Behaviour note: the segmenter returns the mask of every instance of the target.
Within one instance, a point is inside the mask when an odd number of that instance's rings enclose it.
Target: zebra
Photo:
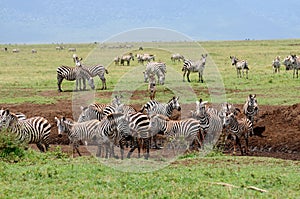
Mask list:
[[[18,49],[13,49],[12,52],[15,53],[19,53],[21,51]]]
[[[74,155],[75,149],[79,156],[81,156],[81,154],[79,150],[79,142],[80,140],[85,141],[86,146],[87,145],[87,141],[92,141],[90,140],[95,139],[98,127],[100,125],[100,121],[95,119],[84,122],[79,123],[69,118],[61,117],[60,118],[56,117],[55,116],[55,120],[57,124],[58,132],[58,137],[62,137],[62,134],[65,133],[67,134],[71,144],[72,144],[72,157],[74,157]]]
[[[207,101],[202,101],[202,99],[198,100],[200,101],[196,101],[196,109],[197,110],[192,113],[192,118],[197,119],[200,123],[201,128],[207,137],[209,142],[213,142],[214,138],[215,139],[220,137],[218,137],[222,131],[223,126],[222,125],[222,121],[217,110],[213,108],[206,108],[205,104],[206,106]],[[205,135],[201,135],[203,140]]]
[[[97,133],[96,136],[97,140],[108,140],[110,143],[108,145],[106,144],[107,151],[109,151],[111,147],[110,148],[110,144],[116,144],[120,146],[121,159],[123,159],[124,155],[124,147],[127,143],[126,138],[127,137],[131,134],[128,121],[125,119],[125,115],[121,113],[114,113],[107,115],[104,119],[100,121],[100,124],[97,129]],[[100,156],[101,154],[101,146],[98,146],[98,150],[96,156]],[[111,152],[114,157],[114,153],[112,148]]]
[[[134,57],[132,53],[129,53],[129,55],[123,55],[120,60],[120,64],[124,66],[124,62],[126,61],[127,62],[127,66],[131,65],[130,64],[130,62],[131,58],[134,62]]]
[[[226,118],[223,123],[224,127],[228,127],[228,129],[232,136],[234,140],[234,149],[233,153],[235,156],[236,152],[236,149],[237,145],[239,146],[241,153],[242,156],[244,154],[241,145],[241,138],[244,137],[245,141],[245,146],[246,144],[245,150],[246,156],[248,153],[248,140],[249,136],[253,131],[253,123],[247,118],[242,118],[239,120],[235,117],[234,113],[230,113]]]
[[[296,78],[298,78],[298,72],[300,68],[300,59],[299,57],[295,55],[291,55],[291,61],[293,68],[293,77],[294,79],[296,73]]]
[[[201,130],[201,127],[199,121],[195,119],[191,118],[186,119],[177,121],[170,120],[165,116],[158,114],[152,114],[151,113],[150,118],[149,128],[151,132],[163,132],[163,134],[167,137],[169,141],[172,141],[173,147],[174,151],[175,150],[175,146],[174,141],[178,141],[182,139],[183,138],[186,143],[187,148],[185,149],[188,150],[192,142],[196,140],[201,145],[199,138],[198,140],[198,135]]]
[[[254,122],[254,116],[256,116],[258,114],[259,110],[258,104],[257,102],[256,95],[249,94],[249,95],[243,107],[243,112],[248,119],[252,122],[253,125]],[[252,136],[252,134],[249,135]]]
[[[62,93],[61,84],[64,78],[65,79],[71,81],[77,80],[76,81],[76,92],[78,89],[78,83],[81,90],[81,86],[80,79],[83,79],[83,85],[84,85],[83,89],[86,89],[85,79],[86,80],[87,78],[88,82],[88,83],[92,89],[95,89],[93,77],[92,77],[91,73],[84,68],[80,67],[73,67],[65,66],[61,66],[57,68],[57,77],[58,91]]]
[[[17,139],[21,141],[21,142],[25,142],[29,144],[36,144],[36,145],[41,152],[49,151],[48,150],[50,145],[48,144],[50,143],[49,138],[51,131],[51,124],[45,118],[38,116],[30,118],[23,120],[18,119],[17,115],[13,113],[11,113],[7,108],[2,114],[0,118],[0,128],[6,128],[16,135]]]
[[[284,66],[285,64],[286,70],[290,70],[293,69],[293,65],[291,61],[292,58],[291,55],[288,55],[288,56],[284,58],[283,63]]]
[[[238,79],[240,76],[240,78],[242,77],[241,72],[242,71],[244,77],[244,70],[246,70],[246,79],[248,79],[248,71],[249,69],[248,64],[246,60],[239,60],[234,56],[230,56],[231,62],[233,66],[234,64],[235,68],[236,66],[237,74]]]
[[[143,145],[146,150],[146,154],[144,151],[144,155],[145,159],[148,159],[150,155],[149,156],[150,150],[150,145],[151,137],[154,136],[150,134],[149,129],[149,121],[150,123],[148,116],[142,113],[138,112],[133,112],[125,114],[125,119],[129,122],[129,126],[131,131],[131,136],[134,142],[133,146],[130,150],[127,155],[128,159],[137,147],[138,149],[138,158],[140,158],[140,150]]]
[[[155,61],[155,55],[149,54],[143,54],[139,59],[138,61],[143,64],[144,64],[145,61],[150,62],[151,61]]]
[[[277,73],[278,72],[279,74],[280,70],[280,57],[278,56],[272,61],[273,73]]]
[[[179,97],[177,97],[173,96],[165,105],[165,103],[161,103],[154,100],[151,100],[144,105],[140,111],[140,112],[144,112],[144,110],[146,111],[148,115],[151,113],[161,114],[169,118],[170,118],[174,109],[181,111],[181,108],[179,102]]]
[[[149,79],[148,90],[148,91],[150,95],[149,98],[150,96],[150,100],[154,100],[155,99],[156,89],[156,83],[155,76],[152,74],[151,74]]]
[[[71,52],[76,52],[76,48],[68,48],[68,51]]]
[[[199,82],[203,83],[203,74],[206,62],[207,54],[203,55],[203,54],[201,55],[202,59],[197,61],[185,60],[184,61],[182,71],[184,72],[183,75],[183,81],[185,81],[185,75],[187,75],[187,79],[189,83],[190,81],[189,76],[191,72],[198,72],[199,78]]]
[[[166,66],[166,64],[161,62],[151,62],[147,63],[145,72],[144,73],[144,82],[148,82],[149,77],[152,75],[156,75],[158,79],[160,84],[163,85],[165,80]]]
[[[32,49],[31,51],[33,54],[38,52],[37,51],[36,49]]]
[[[181,60],[184,61],[184,56],[178,53],[174,54],[171,55],[171,60],[174,64],[175,63],[176,59],[179,63]]]
[[[115,65],[119,65],[120,59],[120,57],[118,56],[114,58],[114,61]]]

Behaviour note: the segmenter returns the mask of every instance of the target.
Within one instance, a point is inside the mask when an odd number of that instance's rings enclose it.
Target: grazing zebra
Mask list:
[[[120,64],[124,66],[124,62],[126,61],[127,62],[127,66],[131,65],[130,64],[130,62],[131,58],[134,62],[134,57],[132,53],[129,53],[129,55],[123,55],[120,60]]]
[[[76,52],[76,48],[69,48],[68,51],[71,52]]]
[[[36,145],[41,152],[43,152],[48,151],[49,147],[49,138],[51,130],[51,124],[44,118],[39,116],[30,118],[23,120],[18,119],[18,117],[13,113],[12,113],[8,110],[4,110],[0,118],[0,128],[6,128],[10,130],[11,130],[11,132],[16,134],[16,136],[21,142],[25,142],[29,144],[36,144]]]
[[[12,52],[15,53],[19,53],[21,51],[18,49],[13,49]]]
[[[298,72],[300,68],[300,59],[299,57],[295,55],[291,55],[291,61],[293,68],[293,77],[294,79],[296,73],[296,78],[298,78]]]
[[[161,103],[154,100],[151,100],[144,105],[140,111],[140,112],[144,112],[144,110],[146,111],[149,116],[150,113],[154,113],[163,115],[169,118],[170,118],[174,109],[181,111],[181,108],[179,102],[179,97],[175,97],[175,95],[173,98],[169,100],[169,102],[165,104],[166,103]]]
[[[198,100],[200,101],[196,101],[196,111],[192,113],[192,117],[200,122],[201,129],[203,130],[208,138],[209,143],[210,142],[213,142],[214,139],[218,139],[223,127],[221,117],[220,119],[219,114],[217,110],[213,108],[207,108],[207,110],[205,104],[206,106],[207,101],[202,101],[202,99]]]
[[[146,65],[146,69],[144,73],[144,82],[148,82],[149,77],[152,75],[156,75],[158,79],[160,84],[163,85],[165,80],[166,66],[166,64],[161,62],[150,62]]]
[[[98,130],[98,126],[100,125],[100,121],[98,120],[92,120],[80,123],[76,122],[71,119],[63,117],[57,118],[56,116],[55,119],[58,129],[58,137],[62,137],[63,132],[67,134],[71,144],[72,144],[72,156],[74,156],[75,149],[80,157],[82,155],[81,154],[79,150],[79,142],[80,140],[85,141],[85,144],[87,144],[87,141],[90,141],[96,137],[96,130]]]
[[[273,69],[273,73],[277,73],[278,72],[279,74],[280,70],[280,57],[278,56],[273,60],[272,65]]]
[[[185,60],[184,61],[182,71],[184,71],[183,76],[183,81],[185,81],[185,75],[187,75],[187,79],[189,83],[190,81],[189,76],[191,72],[197,72],[199,76],[199,82],[203,83],[203,74],[206,62],[207,54],[203,55],[202,53],[202,59],[197,61]]]
[[[179,54],[180,53],[175,53],[177,54],[172,54],[171,57],[171,61],[175,63],[176,59],[179,63],[181,60],[184,61],[184,56]]]
[[[145,61],[150,62],[151,61],[155,61],[155,55],[145,54],[144,54],[140,56],[138,60],[138,62],[144,64]]]
[[[150,100],[154,100],[155,99],[156,89],[156,83],[155,76],[152,74],[151,74],[149,79],[148,90],[148,91],[150,95]]]
[[[32,49],[31,51],[33,54],[38,52],[37,51],[36,49]]]
[[[62,46],[56,46],[56,50],[60,50],[59,51],[64,49],[64,47]]]
[[[285,57],[283,61],[283,65],[285,65],[286,69],[286,70],[290,70],[293,69],[293,65],[291,61],[292,58],[290,54],[289,56]]]
[[[80,79],[83,79],[83,85],[84,85],[83,89],[86,89],[86,85],[85,81],[87,78],[89,86],[93,89],[95,88],[94,83],[93,77],[92,77],[91,73],[84,68],[80,67],[75,67],[61,66],[57,68],[57,71],[58,91],[62,93],[61,84],[64,78],[65,79],[69,81],[73,81],[76,80],[76,92],[78,89],[78,83],[81,91],[81,86]]]
[[[235,68],[236,66],[237,74],[238,79],[240,76],[240,78],[242,77],[241,72],[242,71],[244,77],[244,70],[246,70],[246,77],[248,80],[248,71],[249,69],[248,64],[246,60],[239,60],[234,56],[230,56],[231,62],[233,66],[234,64]]]
[[[127,113],[125,117],[128,122],[129,122],[129,126],[131,131],[131,135],[133,139],[134,143],[133,147],[131,149],[128,153],[127,157],[128,159],[137,147],[138,149],[138,156],[140,159],[140,150],[142,147],[146,149],[146,153],[144,150],[144,155],[145,159],[149,159],[150,145],[150,141],[152,136],[149,131],[149,120],[148,116],[139,112],[130,112],[132,113]]]
[[[170,120],[166,117],[162,115],[158,114],[152,114],[154,115],[150,115],[150,120],[149,127],[151,132],[163,132],[164,135],[167,136],[168,140],[172,141],[173,147],[174,151],[175,150],[175,146],[174,141],[179,141],[183,139],[186,143],[187,148],[185,149],[188,150],[192,142],[196,140],[201,145],[200,141],[198,138],[198,134],[201,130],[200,124],[198,120],[191,118],[183,120],[177,121]]]
[[[129,128],[129,124],[125,118],[125,115],[121,113],[114,113],[107,115],[104,119],[100,121],[100,124],[96,130],[97,132],[96,136],[97,140],[107,140],[111,143],[114,144],[119,145],[121,154],[121,159],[123,159],[124,153],[124,147],[127,143],[126,139],[131,133]],[[99,146],[98,149],[97,156],[101,156],[101,146]],[[110,144],[106,146],[107,150],[105,151],[109,151],[111,147],[110,148]],[[114,153],[112,149],[111,152],[114,157]]]
[[[252,122],[253,125],[254,121],[254,116],[256,116],[258,114],[259,110],[257,101],[255,93],[254,95],[250,94],[247,99],[243,107],[243,112],[248,119]],[[252,136],[252,134],[249,135]]]
[[[236,152],[236,149],[237,145],[239,146],[241,153],[242,156],[244,154],[241,145],[241,138],[244,137],[245,141],[245,145],[246,145],[245,149],[245,153],[248,154],[248,139],[249,135],[253,132],[253,125],[251,121],[247,118],[243,118],[239,120],[237,119],[233,113],[230,113],[226,118],[224,121],[224,127],[228,127],[227,128],[231,134],[234,140],[234,149],[233,153],[235,156]]]

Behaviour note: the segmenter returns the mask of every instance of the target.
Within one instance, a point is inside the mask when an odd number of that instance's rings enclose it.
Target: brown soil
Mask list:
[[[291,106],[260,106],[260,112],[254,124],[255,128],[255,135],[249,138],[249,143],[251,155],[256,156],[263,156],[295,160],[300,160],[300,104],[296,104]],[[55,104],[42,105],[25,103],[27,104],[17,104],[13,105],[7,104],[1,104],[0,107],[9,109],[14,112],[23,112],[27,117],[38,116],[42,116],[48,119],[52,125],[51,140],[51,145],[60,145],[64,151],[70,151],[69,143],[67,137],[59,138],[57,135],[57,130],[54,118],[56,116],[63,116],[73,118],[72,105],[72,101],[61,101]],[[186,115],[196,107],[193,103],[189,105],[183,105],[182,111],[184,109]],[[90,154],[84,147],[80,147],[80,151],[85,155]],[[227,153],[231,153],[230,143],[227,147]],[[140,105],[134,105],[135,109],[140,109]],[[54,92],[47,95],[58,95]],[[242,108],[242,105],[235,105],[239,108]],[[181,116],[176,113],[175,117]]]

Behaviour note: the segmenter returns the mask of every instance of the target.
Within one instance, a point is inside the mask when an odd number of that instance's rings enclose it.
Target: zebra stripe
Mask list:
[[[191,72],[198,72],[199,80],[199,82],[203,83],[203,74],[206,62],[207,54],[203,55],[202,53],[202,59],[197,61],[188,60],[184,60],[182,71],[184,71],[183,76],[183,81],[185,81],[185,75],[187,75],[187,79],[189,83],[190,81],[189,76]]]
[[[206,133],[207,139],[210,142],[214,143],[214,140],[219,138],[219,136],[222,131],[222,121],[220,117],[219,118],[219,113],[216,109],[212,108],[210,108],[206,109],[205,104],[206,106],[207,101],[202,101],[202,99],[199,100],[201,101],[196,101],[196,111],[193,113],[192,117],[200,122],[201,129]]]
[[[150,122],[149,127],[151,132],[163,132],[164,136],[165,134],[169,140],[173,142],[173,146],[174,146],[174,142],[175,140],[180,141],[181,139],[179,138],[184,138],[184,139],[186,143],[186,150],[189,150],[190,144],[194,141],[196,140],[201,145],[200,141],[198,138],[198,134],[201,130],[200,124],[198,120],[191,118],[183,120],[177,121],[173,121],[162,115],[158,114],[154,114],[150,116]]]
[[[95,88],[94,83],[94,81],[90,73],[85,69],[81,67],[75,67],[61,66],[57,68],[57,71],[58,91],[62,93],[61,84],[64,78],[65,79],[69,81],[73,81],[76,80],[76,90],[78,90],[78,83],[81,90],[81,84],[80,79],[83,79],[83,83],[84,87],[83,89],[87,89],[86,88],[85,80],[87,79],[90,86],[93,90]]]
[[[80,140],[84,141],[87,145],[87,141],[91,141],[96,135],[98,126],[100,125],[100,121],[98,120],[92,120],[80,123],[76,122],[71,119],[63,117],[59,118],[55,117],[58,129],[58,136],[61,137],[63,132],[67,134],[71,144],[72,144],[73,148],[72,157],[74,154],[75,149],[80,157],[82,155],[81,154],[79,150],[79,142]]]
[[[127,66],[131,65],[130,64],[130,62],[131,58],[134,62],[134,57],[132,53],[129,53],[129,55],[123,55],[120,60],[120,64],[124,66],[124,62],[126,61],[127,62]]]
[[[291,55],[288,55],[285,59],[284,57],[283,64],[284,66],[285,64],[286,70],[290,70],[293,69],[293,65],[291,61],[292,58]]]
[[[254,123],[254,116],[256,116],[258,114],[259,110],[257,101],[255,93],[254,95],[250,94],[247,99],[243,107],[243,112],[249,120],[253,123]]]
[[[16,112],[18,113],[14,113],[18,119],[19,120],[23,120],[27,119],[26,115],[20,112]],[[0,109],[0,117],[1,119],[4,115],[5,111],[4,109]]]
[[[144,105],[140,111],[140,112],[144,112],[144,110],[146,111],[148,115],[152,113],[160,114],[166,116],[170,118],[174,109],[181,111],[181,109],[178,99],[179,101],[179,97],[175,97],[175,95],[173,98],[169,100],[169,102],[165,104],[163,103],[158,102],[154,100],[151,100]]]
[[[150,140],[152,136],[154,136],[149,133],[149,120],[148,116],[143,114],[139,112],[132,112],[125,115],[126,119],[129,123],[130,130],[132,131],[131,135],[133,138],[134,143],[133,147],[128,153],[127,158],[130,158],[131,155],[136,148],[138,148],[138,156],[140,159],[140,150],[143,144],[146,151],[144,154],[145,159],[149,159],[150,145]]]
[[[103,66],[102,65],[88,66],[81,65],[83,69],[87,70],[91,75],[91,77],[95,77],[98,76],[102,82],[102,86],[101,90],[105,90],[107,89],[106,85],[106,81],[105,74],[108,74],[108,70]]]
[[[16,134],[16,136],[21,142],[25,142],[29,144],[36,144],[40,151],[43,152],[48,150],[49,148],[49,137],[51,130],[51,125],[45,118],[41,117],[38,116],[23,120],[19,120],[17,116],[13,113],[9,113],[11,112],[9,110],[5,110],[0,119],[0,128],[6,128],[10,130],[11,130],[11,132]]]
[[[174,62],[177,60],[179,63],[181,59],[183,62],[184,60],[184,56],[183,56],[178,53],[174,54],[171,56],[171,61]]]
[[[224,122],[224,126],[227,127],[231,134],[234,140],[234,150],[233,154],[236,154],[236,146],[238,145],[241,151],[241,155],[243,155],[243,151],[241,146],[241,142],[240,141],[242,137],[244,137],[246,146],[245,151],[246,154],[248,154],[248,138],[253,132],[253,124],[249,119],[245,118],[243,118],[239,120],[235,117],[233,113],[232,113],[227,116]]]
[[[124,153],[124,147],[126,144],[126,137],[127,137],[131,134],[127,120],[125,118],[124,114],[118,113],[114,113],[107,116],[102,120],[101,120],[100,124],[97,129],[97,140],[108,140],[113,144],[119,145],[121,154],[121,159],[123,159]],[[101,155],[101,149],[102,148],[98,147],[97,157]],[[107,151],[111,148],[110,145],[106,145]],[[111,152],[114,157],[114,153],[112,149]]]
[[[166,64],[161,62],[150,62],[146,65],[146,69],[144,73],[144,82],[148,82],[148,80],[150,76],[154,76],[156,75],[160,84],[163,85],[165,80],[166,66]]]
[[[280,70],[280,57],[278,56],[273,60],[272,65],[273,69],[273,73],[277,73],[278,72],[279,74]]]
[[[241,72],[242,71],[244,77],[244,70],[246,70],[246,77],[248,80],[248,71],[249,69],[248,64],[246,60],[239,60],[234,56],[230,56],[231,62],[233,66],[234,64],[235,68],[236,66],[237,74],[238,79],[240,76],[240,78],[242,77]]]
[[[300,68],[300,59],[299,57],[295,55],[291,55],[291,61],[293,68],[292,66],[293,70],[293,79],[295,76],[296,73],[296,78],[298,78],[298,72]]]

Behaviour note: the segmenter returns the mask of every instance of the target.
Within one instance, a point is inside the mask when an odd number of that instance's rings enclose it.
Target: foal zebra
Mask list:
[[[130,62],[131,58],[134,62],[134,57],[132,53],[129,53],[129,55],[123,55],[120,60],[120,64],[124,66],[124,62],[126,61],[127,62],[127,66],[131,65],[130,64]]]
[[[239,146],[241,153],[242,156],[244,154],[241,145],[241,138],[244,137],[245,141],[245,145],[246,145],[245,149],[245,153],[248,154],[248,139],[249,135],[253,132],[253,124],[249,119],[245,118],[238,120],[237,119],[233,113],[232,113],[227,116],[226,117],[223,124],[225,126],[223,127],[228,127],[228,129],[230,132],[234,140],[234,149],[233,153],[235,156],[236,152],[236,149],[237,145]]]
[[[75,67],[61,66],[57,68],[57,71],[58,91],[62,93],[61,84],[64,78],[65,79],[69,81],[73,81],[76,80],[76,92],[78,89],[78,83],[81,91],[81,86],[80,79],[83,79],[83,85],[84,85],[83,89],[86,89],[86,85],[85,80],[87,79],[90,86],[93,90],[95,87],[93,78],[90,72],[84,68],[80,67]]]
[[[184,60],[182,71],[184,71],[183,76],[183,81],[185,81],[185,75],[187,75],[187,79],[189,83],[190,81],[189,76],[191,72],[197,72],[199,77],[199,82],[203,83],[203,74],[206,62],[207,54],[203,55],[202,53],[202,59],[197,61],[188,60]]]
[[[13,113],[12,113],[8,110],[4,110],[0,118],[0,128],[5,128],[9,129],[12,133],[16,134],[16,136],[21,142],[25,142],[29,144],[36,144],[36,145],[41,152],[46,152],[49,148],[49,138],[51,130],[51,125],[45,118],[41,117],[38,116],[23,120],[18,119],[18,117]]]
[[[279,74],[280,70],[280,57],[278,56],[273,60],[272,65],[273,69],[273,73],[277,73],[278,72]]]
[[[256,116],[258,114],[259,110],[257,101],[255,93],[254,95],[250,94],[247,99],[243,107],[243,112],[246,116],[252,123],[253,125],[254,121],[254,116]],[[249,135],[252,136],[252,134]]]
[[[146,65],[146,69],[144,73],[144,82],[148,82],[148,80],[151,75],[154,76],[156,75],[160,84],[163,85],[165,80],[166,66],[166,64],[161,62],[150,62]]]
[[[186,143],[186,150],[189,150],[189,148],[192,142],[196,140],[201,145],[200,141],[198,138],[198,134],[201,130],[200,124],[198,120],[191,118],[183,120],[177,121],[170,120],[166,117],[162,115],[158,114],[152,114],[154,115],[150,115],[150,120],[149,127],[151,132],[163,132],[163,134],[167,136],[168,140],[172,142],[173,148],[175,151],[175,145],[174,141],[179,141],[179,142],[183,139]]]
[[[140,112],[144,112],[144,110],[146,111],[148,115],[151,113],[161,114],[170,118],[174,109],[181,111],[181,108],[179,102],[179,97],[175,97],[175,95],[173,98],[169,100],[169,102],[165,104],[166,103],[161,103],[154,100],[151,100],[144,105],[140,111]]]
[[[246,77],[248,80],[248,71],[249,69],[248,64],[246,60],[239,60],[234,56],[230,56],[231,62],[233,66],[234,64],[235,68],[236,66],[237,74],[238,79],[240,76],[240,78],[242,77],[241,72],[242,71],[244,77],[244,70],[246,70]]]

